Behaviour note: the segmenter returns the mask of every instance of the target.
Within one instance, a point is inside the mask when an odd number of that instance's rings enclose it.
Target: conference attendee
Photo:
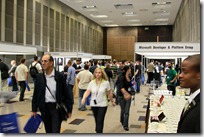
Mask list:
[[[60,133],[61,127],[62,119],[60,116],[59,109],[56,108],[57,104],[59,104],[63,103],[66,105],[68,112],[67,116],[70,118],[72,113],[73,104],[73,100],[71,94],[68,92],[66,83],[64,79],[64,74],[61,72],[56,71],[54,68],[54,61],[52,56],[48,54],[44,54],[42,58],[42,67],[44,71],[43,73],[39,73],[36,78],[36,85],[34,88],[34,92],[32,100],[32,114],[35,117],[38,111],[38,109],[41,113],[42,118],[44,125],[46,133]]]
[[[149,85],[154,78],[154,72],[153,74],[154,68],[154,62],[152,59],[151,62],[147,65],[147,69],[148,77],[147,82]]]
[[[172,95],[175,95],[176,91],[175,92],[176,86],[176,81],[178,76],[176,70],[172,67],[172,63],[170,61],[168,64],[168,68],[169,68],[167,72],[166,73],[167,76],[166,77],[167,89],[170,91],[172,91]]]
[[[93,64],[94,65],[90,67],[89,70],[92,74],[93,74],[95,70],[98,66],[98,60],[94,60]]]
[[[34,71],[33,73],[35,74],[31,75],[31,72],[30,73],[31,78],[32,77],[34,84],[35,87],[36,79],[36,75],[40,73],[42,73],[42,67],[38,60],[38,56],[35,55],[34,57],[34,61],[31,63],[29,67],[29,71],[32,71],[34,70],[31,70],[31,67],[33,69],[34,66],[36,68],[36,72]],[[34,76],[33,77],[33,75],[34,75]]]
[[[24,95],[26,88],[26,83],[28,80],[28,67],[24,64],[26,64],[26,59],[24,58],[22,58],[20,62],[21,62],[21,64],[17,66],[15,73],[15,77],[17,82],[19,83],[20,87],[20,94],[19,101],[24,101]]]
[[[66,82],[68,90],[68,92],[72,94],[73,97],[72,97],[74,100],[73,88],[75,84],[76,73],[75,75],[76,71],[75,69],[72,65],[72,61],[70,59],[67,63],[68,68],[67,71],[67,75]]]
[[[93,78],[93,74],[89,71],[89,65],[87,64],[84,65],[84,70],[80,71],[76,76],[77,82],[78,82],[79,94],[79,99],[78,110],[83,111],[84,111],[88,108],[86,108],[86,104],[85,102],[82,106],[81,101],[82,99],[84,94],[87,89],[88,85]]]
[[[13,60],[11,62],[11,67],[8,73],[9,73],[10,76],[12,80],[12,91],[18,91],[18,87],[15,76],[15,72],[17,67],[16,62],[17,61]]]
[[[103,133],[104,122],[105,116],[107,110],[108,102],[108,98],[111,102],[113,106],[115,106],[109,82],[104,70],[99,67],[97,67],[94,72],[94,79],[90,82],[84,95],[81,102],[82,106],[85,102],[87,97],[91,94],[91,98],[90,105],[94,115],[95,123],[96,127],[95,128],[96,133]],[[108,96],[107,98],[107,94]]]
[[[131,76],[130,78],[131,68],[127,65],[123,67],[123,73],[118,78],[117,91],[118,89],[118,97],[121,110],[120,117],[120,121],[123,126],[124,130],[128,131],[129,129],[129,113],[131,102],[131,92],[130,88],[131,84]]]
[[[141,77],[141,67],[142,67],[140,63],[140,61],[136,61],[136,63],[134,77],[133,77],[137,85],[137,87],[136,92],[139,93],[140,93]]]
[[[200,54],[196,54],[196,55],[189,56],[182,62],[181,67],[181,72],[179,75],[180,82],[180,86],[183,88],[190,88],[190,95],[184,108],[181,114],[179,123],[178,124],[177,133],[201,133],[201,125],[202,119],[201,121],[200,94],[200,84],[201,80],[200,63],[201,65],[200,58]]]
[[[8,83],[9,73],[8,75],[9,68],[0,58],[0,64],[1,78],[1,91],[8,91]]]

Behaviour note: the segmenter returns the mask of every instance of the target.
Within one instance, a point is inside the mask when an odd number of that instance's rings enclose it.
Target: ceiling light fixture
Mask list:
[[[115,5],[114,5],[116,9],[132,9],[133,7],[133,5],[131,4],[117,4]]]
[[[123,13],[122,14],[122,15],[127,16],[136,16],[137,15],[136,12],[125,12]]]
[[[109,16],[105,15],[96,15],[90,14],[90,16],[92,16],[94,18],[107,18]]]
[[[139,24],[135,23],[133,24],[129,24],[129,26],[142,26],[142,24]]]
[[[81,8],[88,9],[92,9],[97,7],[95,6],[84,6]]]
[[[128,22],[140,22],[140,19],[130,19],[128,20],[126,21]]]
[[[110,27],[117,27],[119,25],[115,24],[105,24],[105,26]]]

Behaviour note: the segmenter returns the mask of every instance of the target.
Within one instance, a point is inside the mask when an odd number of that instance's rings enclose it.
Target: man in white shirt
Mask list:
[[[190,88],[190,96],[188,100],[187,101],[187,105],[184,106],[186,106],[183,110],[181,114],[180,120],[178,124],[177,134],[178,133],[201,133],[200,116],[201,111],[200,110],[200,79],[201,81],[200,72],[200,54],[195,54],[197,55],[188,56],[182,63],[181,68],[181,72],[179,76],[180,82],[180,86],[183,88]]]
[[[24,101],[24,93],[26,89],[26,82],[28,79],[28,69],[26,65],[25,66],[26,60],[27,59],[23,58],[21,60],[21,64],[17,67],[15,73],[16,81],[19,83],[20,87],[20,96],[19,101]]]
[[[34,92],[32,100],[32,115],[35,117],[38,111],[38,109],[41,113],[46,133],[60,133],[61,129],[61,124],[63,120],[60,116],[60,111],[57,106],[64,102],[65,105],[67,110],[68,110],[67,114],[68,118],[70,118],[72,113],[73,105],[73,98],[72,94],[67,91],[67,88],[65,80],[63,73],[59,72],[54,69],[54,60],[52,56],[48,54],[44,54],[42,58],[42,67],[44,71],[44,73],[39,73],[36,78],[36,85],[34,89]]]
[[[78,110],[83,111],[87,110],[86,109],[86,104],[82,105],[81,102],[82,99],[84,94],[87,89],[88,85],[93,78],[93,74],[89,71],[89,66],[90,65],[86,64],[85,63],[84,70],[79,72],[76,77],[77,79],[79,91],[79,103]]]

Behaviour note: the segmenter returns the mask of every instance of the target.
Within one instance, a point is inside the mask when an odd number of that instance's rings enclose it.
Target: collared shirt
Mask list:
[[[91,91],[91,97],[90,106],[95,107],[104,107],[108,106],[108,100],[106,92],[111,90],[110,86],[109,81],[105,81],[104,79],[102,80],[100,85],[97,85],[96,80],[97,79],[95,79],[91,81],[88,86],[87,89]],[[96,100],[97,104],[94,103],[94,100]]]
[[[26,81],[27,80],[27,76],[26,73],[28,73],[28,69],[26,65],[24,64],[20,64],[16,69],[15,73],[17,73],[17,80],[20,81]]]
[[[68,71],[67,76],[66,83],[72,85],[76,84],[75,83],[75,75],[76,77],[75,72],[76,71],[74,67],[70,66],[69,66],[68,70],[67,73]]]
[[[190,95],[188,99],[189,103],[190,104],[195,97],[200,93],[200,89],[198,89],[198,90],[194,92],[194,93]]]
[[[48,86],[50,90],[50,92],[46,86],[45,98],[45,102],[56,102],[56,83],[54,75],[55,77],[55,70],[53,69],[50,75],[46,75],[46,73],[44,73],[45,75],[47,86]],[[51,94],[52,92],[52,96]],[[54,99],[53,97],[54,95]]]

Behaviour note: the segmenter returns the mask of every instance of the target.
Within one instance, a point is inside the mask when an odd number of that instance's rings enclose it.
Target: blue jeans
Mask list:
[[[87,89],[80,89],[79,87],[79,108],[84,109],[86,109],[86,101],[84,105],[81,104],[81,101],[86,90]]]
[[[135,77],[135,81],[137,85],[137,90],[135,91],[140,92],[141,79],[140,75],[139,77]]]
[[[129,121],[129,112],[131,103],[131,99],[127,100],[125,100],[123,96],[119,96],[119,101],[121,109],[120,117],[120,121],[124,127],[128,127]]]

